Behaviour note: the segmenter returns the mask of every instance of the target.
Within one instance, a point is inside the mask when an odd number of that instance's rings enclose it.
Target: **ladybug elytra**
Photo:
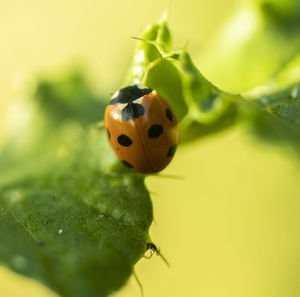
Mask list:
[[[128,167],[137,172],[144,173],[153,173],[158,172],[165,168],[170,162],[174,155],[178,144],[178,129],[176,117],[167,101],[160,95],[156,91],[141,85],[132,85],[121,89],[114,94],[110,102],[106,108],[104,122],[109,143],[120,160]]]

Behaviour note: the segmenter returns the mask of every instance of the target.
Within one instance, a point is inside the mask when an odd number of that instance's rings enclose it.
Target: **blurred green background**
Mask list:
[[[0,109],[1,114],[0,121],[4,121],[3,112],[20,93],[20,89],[24,84],[32,82],[35,77],[55,71],[76,65],[85,69],[95,88],[105,94],[108,99],[109,94],[119,88],[130,63],[135,42],[130,36],[137,36],[147,24],[155,22],[161,15],[168,5],[168,1],[140,1],[132,0],[122,1],[118,0],[113,3],[106,1],[88,1],[84,3],[80,1],[45,1],[41,2],[34,0],[24,2],[16,0],[17,1],[0,1],[0,32],[1,36],[0,59],[0,88],[1,92]],[[230,14],[235,5],[234,1],[228,0],[208,2],[204,1],[170,1],[170,25],[174,33],[174,48],[182,48],[188,41],[188,46],[192,53],[197,53],[211,33],[215,31]],[[0,125],[1,136],[0,141],[13,127],[13,122],[8,127]]]
[[[300,271],[299,255],[300,241],[298,228],[300,221],[299,164],[291,152],[269,144],[264,144],[248,136],[247,127],[238,126],[233,128],[180,147],[172,164],[163,172],[161,177],[147,177],[146,182],[152,194],[155,220],[150,230],[151,237],[172,265],[169,269],[158,256],[149,260],[143,259],[137,264],[136,271],[144,287],[145,296],[262,297],[295,297],[300,295],[299,281]],[[0,2],[0,33],[2,45],[0,49],[0,144],[17,130],[26,116],[22,103],[24,92],[32,87],[36,79],[42,76],[55,75],[70,68],[79,68],[85,71],[95,90],[108,100],[111,93],[119,87],[130,63],[134,44],[130,36],[137,36],[146,25],[157,20],[168,5],[167,1],[70,1],[13,1]],[[210,78],[209,61],[204,61],[200,54],[210,38],[222,28],[225,21],[246,1],[218,0],[205,1],[177,0],[169,3],[169,22],[174,38],[174,48],[180,48],[186,44],[199,69]],[[2,296],[35,297],[48,297],[56,295],[35,281],[27,279],[0,268],[0,290]],[[132,277],[127,285],[114,296],[140,296],[140,290]],[[227,89],[239,91],[237,87],[220,79],[217,84]],[[165,174],[180,175],[181,179],[165,178]],[[222,48],[211,50],[221,52]]]

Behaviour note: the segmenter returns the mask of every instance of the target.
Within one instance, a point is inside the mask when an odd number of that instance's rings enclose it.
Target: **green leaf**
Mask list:
[[[300,153],[300,123],[299,119],[300,113],[300,98],[299,93],[300,83],[275,91],[274,89],[270,92],[264,92],[259,95],[255,92],[256,96],[250,93],[248,94],[250,102],[254,103],[256,111],[253,115],[253,122],[256,129],[255,133],[265,141],[275,141],[287,145],[291,145],[295,149],[297,153]]]
[[[139,38],[134,54],[132,65],[129,70],[124,85],[127,85],[139,83],[146,85],[156,90],[168,100],[176,115],[178,120],[181,120],[187,112],[187,108],[182,93],[182,88],[178,71],[175,66],[166,59],[164,59],[164,55],[168,55],[171,50],[171,35],[167,25],[167,15],[163,14],[162,18],[156,24],[147,26],[146,28]]]
[[[43,78],[39,80],[33,94],[33,99],[37,102],[35,102],[42,110],[47,117],[48,122],[54,125],[59,125],[69,120],[74,120],[84,127],[92,123],[103,119],[102,115],[99,115],[99,110],[103,110],[106,104],[94,93],[79,69],[77,69],[53,79]]]
[[[161,52],[166,53],[171,50],[171,44],[172,44],[170,31],[167,25],[167,15],[164,13],[161,19],[156,23],[152,25],[147,26],[141,36],[139,37],[145,41],[138,42],[135,50],[133,62],[128,72],[128,76],[125,80],[124,85],[126,86],[133,83],[142,83],[144,78],[145,73],[150,64],[161,58]],[[146,41],[152,41],[157,43],[158,48],[154,46]]]
[[[182,121],[183,131],[194,122],[205,125],[211,124],[221,119],[228,111],[232,112],[232,106],[236,104],[237,96],[220,91],[203,76],[193,63],[189,55],[185,49],[174,50],[170,50],[171,45],[170,41],[171,37],[167,26],[165,14],[161,21],[157,24],[147,27],[146,31],[142,34],[138,42],[131,70],[127,79],[128,83],[142,83],[156,90],[169,102],[175,113],[178,121]],[[135,75],[139,72],[139,78]],[[163,34],[159,33],[167,32]]]
[[[155,90],[160,94],[168,101],[176,115],[178,122],[187,114],[187,107],[184,98],[180,75],[177,69],[173,63],[166,59],[159,59],[156,63],[152,65],[149,71],[145,80],[145,84],[151,88]]]
[[[144,255],[149,239],[148,231],[152,220],[152,204],[144,183],[144,176],[130,171],[117,160],[107,142],[104,128],[89,128],[89,133],[84,129],[90,122],[103,119],[104,103],[91,91],[82,75],[76,72],[53,80],[44,79],[38,83],[31,102],[32,108],[31,119],[19,134],[7,144],[6,149],[0,155],[1,168],[0,175],[0,234],[1,238],[0,255],[0,262],[18,273],[35,278],[64,297],[93,297],[106,296],[123,286],[131,274],[135,263]],[[22,138],[30,140],[23,142]]]
[[[106,296],[121,287],[131,275],[134,265],[145,252],[148,239],[148,230],[152,220],[152,204],[144,184],[143,176],[129,172],[125,169],[112,172],[112,165],[116,163],[102,131],[96,138],[87,140],[82,139],[82,147],[73,151],[66,148],[66,157],[58,160],[49,160],[45,171],[38,170],[40,164],[36,164],[36,173],[27,175],[18,180],[13,180],[0,188],[0,234],[1,238],[0,255],[0,261],[4,264],[17,272],[37,279],[63,296],[82,296],[93,297]]]
[[[299,82],[300,72],[300,54],[298,53],[295,57],[285,64],[271,82],[265,86],[263,87],[267,88],[269,93],[274,92],[276,92],[280,89],[282,89],[290,86]]]
[[[228,94],[219,90],[203,76],[193,63],[190,56],[186,50],[180,51],[178,62],[173,60],[178,69],[181,76],[184,98],[189,110],[188,113],[193,120],[203,124],[207,124],[215,122],[218,119],[226,112],[230,105],[232,103],[236,101],[236,95]]]
[[[242,121],[247,122],[253,134],[259,136],[261,140],[274,142],[290,146],[290,145],[298,151],[299,145],[299,136],[297,130],[294,126],[290,126],[291,122],[296,120],[298,116],[298,107],[294,104],[283,105],[282,99],[278,101],[279,105],[270,110],[261,104],[252,95],[248,96],[249,101],[239,95],[222,91],[204,77],[194,64],[186,49],[172,50],[166,51],[166,42],[162,39],[158,42],[156,33],[152,35],[148,32],[158,32],[160,24],[148,27],[138,44],[136,53],[144,52],[143,56],[152,57],[145,60],[139,81],[156,90],[170,103],[180,123],[181,129],[181,142],[190,141],[198,137],[210,134],[237,124]],[[273,40],[277,35],[274,30],[286,30],[282,27],[289,26],[282,21],[280,25],[276,22],[258,30],[257,36],[264,39],[265,34],[273,38],[264,40],[263,47],[268,48],[273,46]],[[277,96],[274,89],[269,88],[266,94],[267,97]],[[139,67],[138,59],[134,56],[133,67]],[[219,73],[225,74],[228,78],[227,72],[219,69]],[[284,67],[281,63],[281,68],[277,67],[278,72]],[[161,24],[166,27],[166,19]],[[256,38],[250,42],[258,43]],[[294,47],[289,44],[289,51]],[[234,59],[240,56],[234,54]],[[131,76],[132,82],[136,79]],[[272,55],[271,65],[274,59]],[[247,61],[253,61],[251,57]],[[281,37],[286,38],[284,33]],[[286,58],[291,57],[286,54]],[[271,27],[273,34],[270,33]]]
[[[299,136],[294,123],[298,117],[298,107],[296,103],[284,102],[285,99],[284,94],[293,92],[289,88],[278,95],[275,90],[270,88],[264,97],[270,98],[275,97],[279,100],[276,106],[262,106],[253,96],[248,96],[249,102],[239,95],[222,91],[206,79],[196,67],[188,53],[185,49],[164,51],[164,40],[160,40],[161,44],[154,38],[147,39],[142,35],[142,41],[138,41],[138,49],[146,52],[154,52],[155,56],[145,64],[142,80],[148,86],[158,91],[171,105],[181,125],[181,141],[192,140],[198,137],[213,133],[236,124],[241,121],[246,121],[251,127],[251,131],[257,136],[264,140],[271,140],[286,145],[291,145],[298,150],[299,146]],[[271,46],[273,41],[268,40],[264,40],[264,46],[267,48]],[[149,27],[147,32],[158,29],[157,24],[153,27]],[[270,25],[268,26],[286,26],[282,24]],[[258,34],[268,34],[264,30]],[[278,65],[278,71],[283,68],[283,63],[280,69]],[[294,47],[289,44],[289,50]],[[162,26],[166,26],[165,19]],[[227,73],[224,71],[218,71],[221,73]],[[286,30],[281,28],[275,30]],[[282,73],[278,72],[277,76]]]

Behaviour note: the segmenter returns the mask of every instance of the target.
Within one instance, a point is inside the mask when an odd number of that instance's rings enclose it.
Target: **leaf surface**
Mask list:
[[[0,234],[1,238],[0,253],[0,263],[19,273],[37,279],[62,296],[83,297],[106,296],[123,286],[131,274],[135,264],[143,255],[149,240],[148,231],[152,221],[152,204],[144,183],[144,176],[131,172],[116,160],[107,142],[104,129],[90,129],[89,133],[82,131],[70,137],[71,129],[65,127],[78,127],[89,120],[90,113],[87,113],[87,119],[75,112],[66,112],[75,108],[72,101],[68,104],[65,96],[59,96],[67,86],[60,86],[54,81],[46,87],[52,92],[39,93],[39,99],[51,101],[52,108],[39,108],[32,120],[42,119],[43,121],[31,143],[26,145],[35,152],[35,158],[29,157],[26,153],[20,154],[19,161],[7,165],[0,173]],[[58,105],[59,111],[63,97],[66,117],[60,116],[59,121],[55,112]],[[81,97],[81,107],[84,111],[91,102]],[[30,134],[30,129],[35,123],[30,123],[25,131],[25,136]],[[97,110],[100,120],[103,115],[103,107]],[[13,162],[16,151],[22,151],[22,147],[18,147],[12,157]],[[100,106],[104,104],[95,100],[95,104]],[[73,83],[66,79],[71,87]],[[12,148],[15,141],[10,144]]]

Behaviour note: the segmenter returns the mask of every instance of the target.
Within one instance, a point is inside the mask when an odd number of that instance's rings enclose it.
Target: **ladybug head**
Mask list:
[[[151,89],[147,87],[142,85],[136,84],[137,85],[133,85],[122,88],[115,93],[113,95],[111,100],[109,104],[112,105],[116,104],[121,103],[125,104],[140,98],[141,97],[148,94],[153,91]]]

